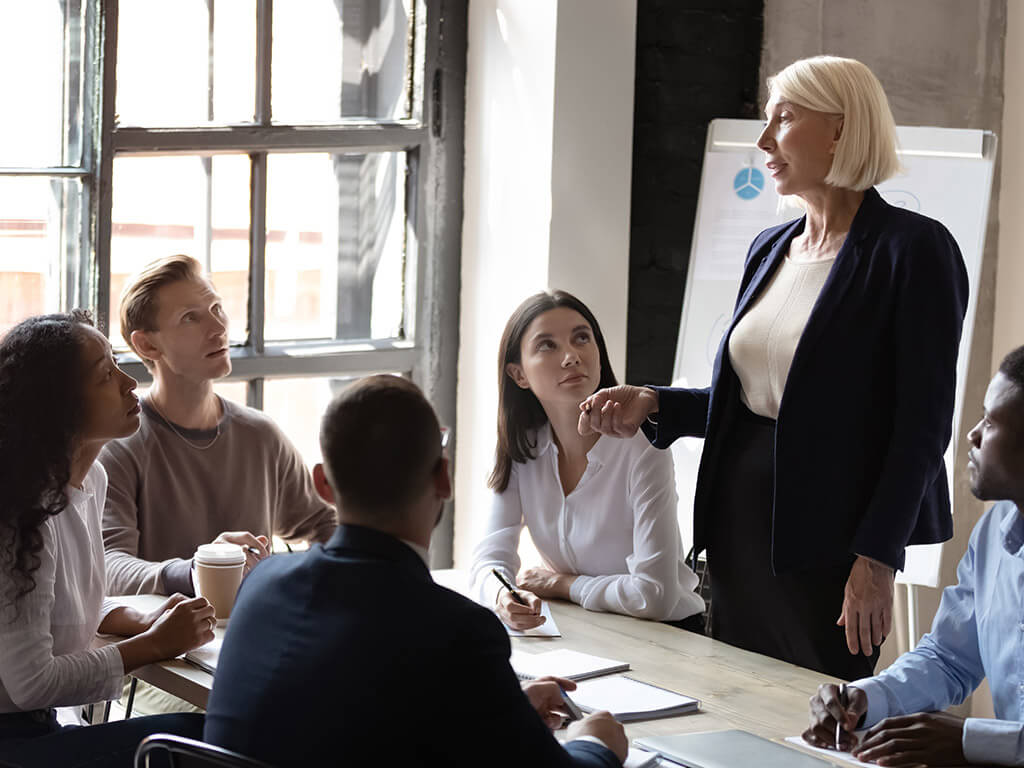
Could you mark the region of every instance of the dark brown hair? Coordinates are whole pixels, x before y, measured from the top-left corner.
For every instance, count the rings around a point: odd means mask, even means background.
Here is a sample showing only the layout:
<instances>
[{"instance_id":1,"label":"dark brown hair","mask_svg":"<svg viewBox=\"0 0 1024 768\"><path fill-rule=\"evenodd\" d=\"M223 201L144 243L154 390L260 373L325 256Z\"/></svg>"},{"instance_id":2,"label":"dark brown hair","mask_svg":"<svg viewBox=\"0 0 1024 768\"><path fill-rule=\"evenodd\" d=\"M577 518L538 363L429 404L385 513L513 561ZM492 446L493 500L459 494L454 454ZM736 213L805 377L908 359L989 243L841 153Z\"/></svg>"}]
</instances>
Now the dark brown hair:
<instances>
[{"instance_id":1,"label":"dark brown hair","mask_svg":"<svg viewBox=\"0 0 1024 768\"><path fill-rule=\"evenodd\" d=\"M0 604L10 607L36 587L34 575L41 563L40 553L44 545L43 527L48 519L63 512L68 504L66 488L70 480L72 456L83 415L82 326L93 325L88 312L73 310L69 313L38 316L26 319L8 331L0 344L0 489L0 584L3 588Z\"/></svg>"},{"instance_id":2,"label":"dark brown hair","mask_svg":"<svg viewBox=\"0 0 1024 768\"><path fill-rule=\"evenodd\" d=\"M441 436L439 423L431 406L415 383L394 375L376 375L359 380L348 387L331 402L321 422L320 443L327 476L335 495L339 512L345 511L367 519L368 523L392 519L400 514L422 491L441 459Z\"/></svg>"},{"instance_id":3,"label":"dark brown hair","mask_svg":"<svg viewBox=\"0 0 1024 768\"><path fill-rule=\"evenodd\" d=\"M505 327L500 344L498 360L499 392L497 438L494 467L488 479L488 487L500 493L507 488L513 462L523 463L535 457L536 442L531 433L547 422L547 416L532 390L520 388L505 371L509 364L520 364L522 339L533 320L545 312L558 308L567 308L578 312L591 327L599 350L601 373L597 389L616 386L617 382L608 355L605 341L599 325L592 312L579 299L565 291L555 290L548 292L540 292L526 299L513 313Z\"/></svg>"}]
</instances>

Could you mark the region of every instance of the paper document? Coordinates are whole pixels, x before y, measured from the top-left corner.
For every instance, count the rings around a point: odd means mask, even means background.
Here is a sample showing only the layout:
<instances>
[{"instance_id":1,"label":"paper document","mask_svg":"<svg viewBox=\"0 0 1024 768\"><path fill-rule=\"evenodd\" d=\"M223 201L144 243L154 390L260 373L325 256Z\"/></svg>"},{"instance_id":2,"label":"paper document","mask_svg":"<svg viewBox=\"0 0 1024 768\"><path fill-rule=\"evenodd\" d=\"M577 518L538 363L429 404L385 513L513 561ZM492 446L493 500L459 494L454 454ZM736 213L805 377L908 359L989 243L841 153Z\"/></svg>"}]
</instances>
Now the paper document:
<instances>
[{"instance_id":1,"label":"paper document","mask_svg":"<svg viewBox=\"0 0 1024 768\"><path fill-rule=\"evenodd\" d=\"M656 768L664 764L656 753L643 750L630 746L626 760L623 764L623 768Z\"/></svg>"},{"instance_id":2,"label":"paper document","mask_svg":"<svg viewBox=\"0 0 1024 768\"><path fill-rule=\"evenodd\" d=\"M699 710L699 700L624 676L612 676L583 681L572 694L573 700L586 712L608 710L618 721L627 722L687 714Z\"/></svg>"},{"instance_id":3,"label":"paper document","mask_svg":"<svg viewBox=\"0 0 1024 768\"><path fill-rule=\"evenodd\" d=\"M560 637L562 636L555 622L550 610L550 602L544 601L542 605L541 615L547 618L545 623L535 628L523 631L512 629L506 625L506 629L509 635L513 637L531 636L542 637Z\"/></svg>"},{"instance_id":4,"label":"paper document","mask_svg":"<svg viewBox=\"0 0 1024 768\"><path fill-rule=\"evenodd\" d=\"M863 762L853 758L850 752L845 752L815 747L809 744L799 736L792 736L785 739L787 742L798 745L805 749L821 755L825 758L841 765L864 766L868 768L877 768L876 764Z\"/></svg>"},{"instance_id":5,"label":"paper document","mask_svg":"<svg viewBox=\"0 0 1024 768\"><path fill-rule=\"evenodd\" d=\"M209 673L214 674L221 647L223 636L220 636L206 644L186 653L184 659L189 662Z\"/></svg>"},{"instance_id":6,"label":"paper document","mask_svg":"<svg viewBox=\"0 0 1024 768\"><path fill-rule=\"evenodd\" d=\"M510 662L520 680L529 680L548 675L570 679L576 681L629 670L629 663L592 655L568 649L562 648L542 653L531 654L513 649Z\"/></svg>"}]
</instances>

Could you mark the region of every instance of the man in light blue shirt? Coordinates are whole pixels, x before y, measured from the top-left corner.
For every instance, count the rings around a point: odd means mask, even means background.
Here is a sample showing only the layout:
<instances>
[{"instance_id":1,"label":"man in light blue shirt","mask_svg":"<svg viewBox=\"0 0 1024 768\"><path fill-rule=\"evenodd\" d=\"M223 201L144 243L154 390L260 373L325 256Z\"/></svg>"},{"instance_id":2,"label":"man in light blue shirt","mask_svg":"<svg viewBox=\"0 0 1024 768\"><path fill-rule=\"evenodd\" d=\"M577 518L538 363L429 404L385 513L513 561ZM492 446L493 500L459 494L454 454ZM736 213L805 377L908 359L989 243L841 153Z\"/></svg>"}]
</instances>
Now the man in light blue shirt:
<instances>
[{"instance_id":1,"label":"man in light blue shirt","mask_svg":"<svg viewBox=\"0 0 1024 768\"><path fill-rule=\"evenodd\" d=\"M1024 511L1024 346L1006 356L986 392L984 418L969 432L968 470L973 494L983 500L1001 500L984 514L973 530L967 551L958 567L958 584L945 589L931 630L914 650L905 654L882 673L847 685L846 707L841 704L838 686L823 684L811 701L811 726L802 736L814 746L852 749L856 758L886 766L983 764L988 765L1024 765ZM960 718L941 711L961 702L988 677L997 719ZM859 726L870 728L856 747L852 731Z\"/></svg>"}]
</instances>

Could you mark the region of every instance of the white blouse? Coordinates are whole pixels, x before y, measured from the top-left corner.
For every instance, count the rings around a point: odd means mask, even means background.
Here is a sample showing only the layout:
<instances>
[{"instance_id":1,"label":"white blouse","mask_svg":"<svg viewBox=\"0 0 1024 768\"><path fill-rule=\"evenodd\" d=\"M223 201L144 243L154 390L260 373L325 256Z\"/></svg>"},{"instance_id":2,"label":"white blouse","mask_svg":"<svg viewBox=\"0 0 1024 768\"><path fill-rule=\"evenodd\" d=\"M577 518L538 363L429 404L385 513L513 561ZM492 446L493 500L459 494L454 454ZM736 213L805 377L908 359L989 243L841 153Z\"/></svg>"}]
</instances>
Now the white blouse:
<instances>
[{"instance_id":1,"label":"white blouse","mask_svg":"<svg viewBox=\"0 0 1024 768\"><path fill-rule=\"evenodd\" d=\"M628 440L601 436L588 454L588 466L576 487L565 497L558 473L558 452L548 424L536 432L536 459L513 464L507 490L494 494L484 537L475 548L471 576L472 595L483 605L493 607L500 585L490 570L496 567L513 582L521 566L517 550L521 531L525 523L546 567L558 573L578 574L570 590L571 600L589 610L614 612L653 620L678 620L703 611L704 602L694 591L699 579L685 563L677 517L677 500L671 452L654 448L640 432Z\"/></svg>"},{"instance_id":2,"label":"white blouse","mask_svg":"<svg viewBox=\"0 0 1024 768\"><path fill-rule=\"evenodd\" d=\"M36 587L13 606L5 605L0 611L0 713L55 707L79 705L117 698L121 693L124 670L120 653L114 645L91 649L100 621L115 605L105 600L106 586L101 519L108 480L102 466L96 461L89 470L81 489L68 487L68 507L58 515L49 517L41 528L44 544L39 554L41 565L33 574Z\"/></svg>"}]
</instances>

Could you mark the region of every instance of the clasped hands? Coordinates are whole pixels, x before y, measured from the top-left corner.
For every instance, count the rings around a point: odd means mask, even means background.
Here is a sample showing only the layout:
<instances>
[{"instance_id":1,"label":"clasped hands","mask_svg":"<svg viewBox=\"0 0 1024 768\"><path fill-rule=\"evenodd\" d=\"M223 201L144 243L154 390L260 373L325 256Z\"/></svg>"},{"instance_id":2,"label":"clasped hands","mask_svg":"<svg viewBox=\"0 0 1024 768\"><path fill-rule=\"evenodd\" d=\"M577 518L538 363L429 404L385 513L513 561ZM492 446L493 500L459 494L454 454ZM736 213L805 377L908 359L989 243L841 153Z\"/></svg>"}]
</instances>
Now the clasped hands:
<instances>
[{"instance_id":1,"label":"clasped hands","mask_svg":"<svg viewBox=\"0 0 1024 768\"><path fill-rule=\"evenodd\" d=\"M820 748L835 748L836 724L841 723L839 749L850 752L856 759L884 766L919 766L930 767L963 765L966 761L962 748L964 719L949 714L938 712L892 717L882 720L865 733L858 744L853 733L867 711L868 702L865 693L857 687L847 686L847 707L841 707L838 685L824 683L810 700L810 726L802 735L806 742Z\"/></svg>"}]
</instances>

